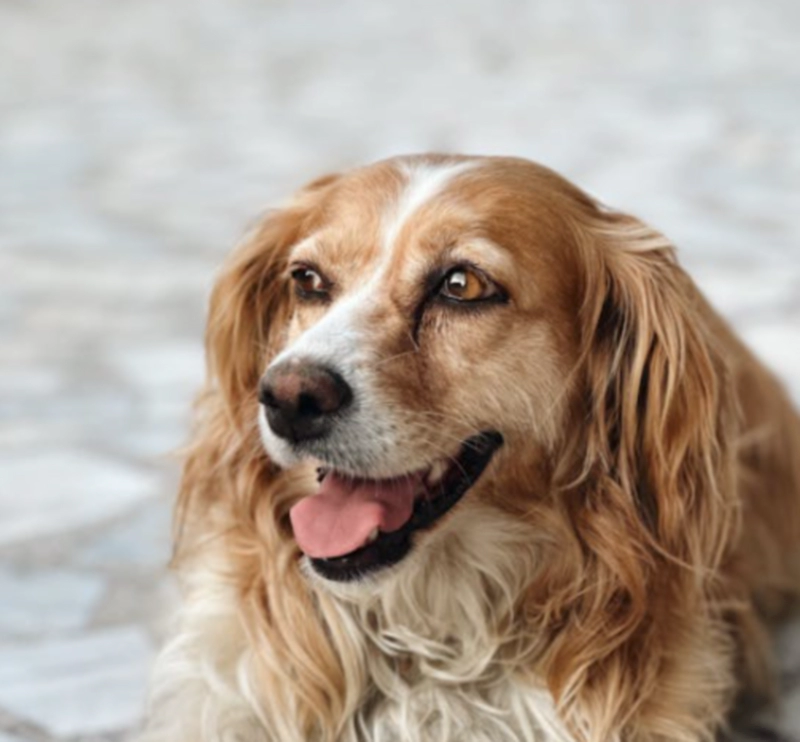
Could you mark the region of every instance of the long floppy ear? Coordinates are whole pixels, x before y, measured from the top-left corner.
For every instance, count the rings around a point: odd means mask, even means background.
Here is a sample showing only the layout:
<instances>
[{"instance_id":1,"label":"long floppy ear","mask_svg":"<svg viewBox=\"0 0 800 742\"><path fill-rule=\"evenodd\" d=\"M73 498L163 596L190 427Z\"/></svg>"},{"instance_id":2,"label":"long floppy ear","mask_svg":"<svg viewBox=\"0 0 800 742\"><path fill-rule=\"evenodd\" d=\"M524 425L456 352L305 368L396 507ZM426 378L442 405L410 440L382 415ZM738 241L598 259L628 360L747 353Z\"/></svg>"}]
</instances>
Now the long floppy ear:
<instances>
[{"instance_id":1,"label":"long floppy ear","mask_svg":"<svg viewBox=\"0 0 800 742\"><path fill-rule=\"evenodd\" d=\"M206 335L207 370L210 382L215 385L232 422L241 426L246 403L255 397L258 380L268 357L276 352L286 325L291 300L281 274L285 266L286 250L297 241L303 221L292 209L270 215L260 223L228 260L216 282L211 295Z\"/></svg>"},{"instance_id":2,"label":"long floppy ear","mask_svg":"<svg viewBox=\"0 0 800 742\"><path fill-rule=\"evenodd\" d=\"M677 264L672 247L664 237L637 220L621 214L603 212L596 233L601 245L602 275L593 277L585 308L585 358L590 397L586 466L616 485L630 498L659 552L701 575L717 569L730 544L738 516L731 445L736 423L731 374L719 349L715 331L725 332L721 321L715 316L692 281Z\"/></svg>"},{"instance_id":3,"label":"long floppy ear","mask_svg":"<svg viewBox=\"0 0 800 742\"><path fill-rule=\"evenodd\" d=\"M212 290L205 341L207 366L207 382L197 399L195 429L192 442L186 453L175 517L176 542L182 540L192 510L204 514L220 496L235 499L254 487L234 479L247 473L264 478L270 463L258 442L257 421L257 387L259 378L270 358L280 349L291 311L291 297L284 275L288 250L314 227L314 207L322 193L338 176L332 175L314 181L299 193L288 207L269 213L229 256Z\"/></svg>"},{"instance_id":4,"label":"long floppy ear","mask_svg":"<svg viewBox=\"0 0 800 742\"><path fill-rule=\"evenodd\" d=\"M180 687L167 684L158 692L186 700L213 732L215 723L227 723L229 717L217 720L210 705L203 702L210 690L215 698L237 686L237 694L245 693L254 705L268 699L262 711L270 739L299 739L296 729L304 729L303 738L324 739L315 730L323 725L333 730L344 716L343 705L354 697L361 666L343 666L306 583L296 566L298 552L296 543L288 537L288 509L300 490L296 474L273 467L261 442L257 424L259 376L282 345L292 309L292 299L284 274L290 247L318 229L327 190L338 176L327 176L307 186L288 207L268 215L226 262L212 292L206 337L207 383L197 400L195 430L186 454L175 516L175 562L180 561L187 595L184 628L173 648L178 658L169 676L183 681ZM235 708L230 719L237 729L239 716ZM342 632L339 645L353 639ZM244 643L255 650L245 654Z\"/></svg>"},{"instance_id":5,"label":"long floppy ear","mask_svg":"<svg viewBox=\"0 0 800 742\"><path fill-rule=\"evenodd\" d=\"M176 520L179 529L184 524L184 544L180 556L221 548L225 580L234 586L237 625L244 629L249 646L254 648L248 689L257 701L268 698L270 713L263 711L269 739L300 739L296 730L303 729L303 739L333 739L316 730L336 729L356 699L362 670L358 663L343 663L341 656L352 657L355 650L337 652L337 648L356 641L344 631L329 630L320 615L321 610L297 567L299 550L288 529L288 512L302 488L296 472L280 470L269 461L257 428L257 386L261 374L283 345L293 302L284 274L290 248L317 230L325 211L325 198L340 176L330 174L311 183L284 209L269 216L231 256L213 290L206 338L208 387L198 400L199 426L184 468Z\"/></svg>"},{"instance_id":6,"label":"long floppy ear","mask_svg":"<svg viewBox=\"0 0 800 742\"><path fill-rule=\"evenodd\" d=\"M706 628L707 643L717 641L719 613L711 596L721 589L714 578L737 533L739 514L735 489L733 445L736 417L729 373L715 342L714 329L723 331L689 277L679 268L667 239L629 216L598 210L580 230L585 298L582 321L584 400L578 473L564 493L568 515L584 556L569 622L559 637L548 675L566 717L590 740L613 740L625 724L656 698L662 698L664 708L685 708L685 719L663 720L665 738L680 739L702 715L695 707L698 700L719 697L721 709L726 689L713 665L684 678L667 657L679 641L683 650L704 640L694 635L689 621Z\"/></svg>"},{"instance_id":7,"label":"long floppy ear","mask_svg":"<svg viewBox=\"0 0 800 742\"><path fill-rule=\"evenodd\" d=\"M258 379L267 360L279 349L288 318L290 298L282 273L285 268L287 250L311 230L313 219L312 207L324 190L338 179L338 175L328 175L314 181L303 189L286 208L273 212L263 219L229 258L212 291L206 335L206 353L210 380L218 385L229 413L238 423L243 403L255 397Z\"/></svg>"}]
</instances>

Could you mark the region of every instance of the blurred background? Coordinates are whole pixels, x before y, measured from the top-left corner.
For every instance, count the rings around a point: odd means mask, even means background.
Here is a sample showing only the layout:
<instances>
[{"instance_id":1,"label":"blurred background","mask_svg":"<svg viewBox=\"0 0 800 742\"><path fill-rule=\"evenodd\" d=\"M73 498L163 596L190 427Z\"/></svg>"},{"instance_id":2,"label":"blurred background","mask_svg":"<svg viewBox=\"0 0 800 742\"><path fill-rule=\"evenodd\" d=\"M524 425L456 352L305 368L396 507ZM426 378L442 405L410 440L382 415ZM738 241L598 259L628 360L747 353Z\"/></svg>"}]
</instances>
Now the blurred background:
<instances>
[{"instance_id":1,"label":"blurred background","mask_svg":"<svg viewBox=\"0 0 800 742\"><path fill-rule=\"evenodd\" d=\"M800 399L800 7L798 0L607 0L603 3L575 0L403 0L302 0L0 0L0 742L121 739L139 720L147 674L175 594L168 574L170 509L179 467L170 453L185 440L190 402L203 374L201 339L206 300L215 269L249 223L312 176L399 153L426 150L518 155L539 160L563 173L608 203L643 217L674 238L683 261L715 303ZM780 651L786 663L783 717L766 722L800 741L800 637L785 634Z\"/></svg>"}]
</instances>

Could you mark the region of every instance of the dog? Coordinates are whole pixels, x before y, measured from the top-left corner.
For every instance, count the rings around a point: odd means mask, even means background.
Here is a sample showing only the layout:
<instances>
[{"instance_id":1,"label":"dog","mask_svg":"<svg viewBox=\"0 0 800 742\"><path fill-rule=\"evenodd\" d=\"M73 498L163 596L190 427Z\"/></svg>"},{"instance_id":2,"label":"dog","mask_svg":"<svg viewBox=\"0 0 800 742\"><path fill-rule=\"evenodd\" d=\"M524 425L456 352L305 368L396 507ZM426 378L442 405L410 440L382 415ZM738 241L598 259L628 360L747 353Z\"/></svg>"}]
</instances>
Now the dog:
<instances>
[{"instance_id":1,"label":"dog","mask_svg":"<svg viewBox=\"0 0 800 742\"><path fill-rule=\"evenodd\" d=\"M738 698L771 693L770 627L792 608L800 583L800 423L783 388L734 335L678 264L669 240L639 220L606 207L555 173L523 159L421 155L400 157L314 181L260 223L229 258L212 292L207 333L208 382L197 401L197 424L186 457L176 514L176 562L184 594L177 632L159 656L144 740L283 742L666 742L709 741L724 728Z\"/></svg>"}]
</instances>

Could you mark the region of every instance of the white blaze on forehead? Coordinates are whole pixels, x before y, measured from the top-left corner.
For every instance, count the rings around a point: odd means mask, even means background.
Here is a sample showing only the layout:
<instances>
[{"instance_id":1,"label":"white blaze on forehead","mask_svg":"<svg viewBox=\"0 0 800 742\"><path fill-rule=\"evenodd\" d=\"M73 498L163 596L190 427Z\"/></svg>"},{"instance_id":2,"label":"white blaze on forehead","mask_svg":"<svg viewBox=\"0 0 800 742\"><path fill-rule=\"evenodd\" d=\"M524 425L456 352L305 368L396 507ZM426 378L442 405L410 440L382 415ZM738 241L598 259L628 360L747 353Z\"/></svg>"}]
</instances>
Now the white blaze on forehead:
<instances>
[{"instance_id":1,"label":"white blaze on forehead","mask_svg":"<svg viewBox=\"0 0 800 742\"><path fill-rule=\"evenodd\" d=\"M439 165L425 164L404 164L400 166L406 182L398 200L390 206L384 218L383 239L384 259L378 262L367 275L360 277L359 287L351 294L338 300L321 320L292 343L274 360L275 364L289 357L303 356L332 363L336 359L340 366L362 365L370 355L371 348L367 344L369 310L374 304L374 294L382 290L382 279L390 261L391 251L398 234L407 221L421 206L441 192L454 177L476 165L473 161ZM293 255L316 243L316 235L301 242L293 251Z\"/></svg>"},{"instance_id":2,"label":"white blaze on forehead","mask_svg":"<svg viewBox=\"0 0 800 742\"><path fill-rule=\"evenodd\" d=\"M403 226L418 209L433 197L442 192L444 188L453 178L476 165L473 161L435 165L429 164L401 165L403 174L407 176L407 181L399 199L384 218L383 237L384 252L390 252Z\"/></svg>"}]
</instances>

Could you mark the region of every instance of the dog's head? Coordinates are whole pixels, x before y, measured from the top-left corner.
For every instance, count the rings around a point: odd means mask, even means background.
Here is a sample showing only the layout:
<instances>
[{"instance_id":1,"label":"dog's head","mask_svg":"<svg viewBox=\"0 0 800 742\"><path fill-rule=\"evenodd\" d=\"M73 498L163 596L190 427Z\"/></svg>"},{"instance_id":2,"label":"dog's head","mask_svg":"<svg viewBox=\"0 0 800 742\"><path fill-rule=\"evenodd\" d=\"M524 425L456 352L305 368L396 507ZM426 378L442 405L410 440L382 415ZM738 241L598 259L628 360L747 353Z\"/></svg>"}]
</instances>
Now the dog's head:
<instances>
[{"instance_id":1,"label":"dog's head","mask_svg":"<svg viewBox=\"0 0 800 742\"><path fill-rule=\"evenodd\" d=\"M680 486L680 459L709 431L691 421L708 412L704 425L713 426L716 391L707 381L717 375L699 328L693 326L683 278L663 237L634 220L605 210L550 170L518 159L423 156L396 159L312 183L286 208L268 217L232 262L215 290L208 341L213 370L233 417L257 422L270 461L295 475L297 486L288 505L293 536L317 573L332 580L351 581L401 563L414 550L447 538L449 515L458 510L462 527L470 508L488 507L511 522L582 478L605 473L625 490L631 517L652 535L661 528L684 559L680 502L658 502L660 492Z\"/></svg>"},{"instance_id":2,"label":"dog's head","mask_svg":"<svg viewBox=\"0 0 800 742\"><path fill-rule=\"evenodd\" d=\"M733 539L737 515L730 440L734 430L727 372L712 335L725 332L679 267L665 238L631 217L608 210L548 169L518 159L422 156L400 158L314 182L265 219L230 259L213 291L207 337L210 383L200 400L201 424L184 472L179 521L197 535L223 534L253 637L265 636L264 675L290 717L336 729L363 680L361 635L384 621L419 633L417 649L457 640L440 634L460 625L459 642L472 632L487 654L512 651L515 667L533 662L574 726L593 708L605 721L592 733L601 740L629 714L649 649L661 632L678 632ZM369 600L382 600L383 617L346 628L338 601L343 596L365 611ZM603 677L620 686L609 696Z\"/></svg>"}]
</instances>

